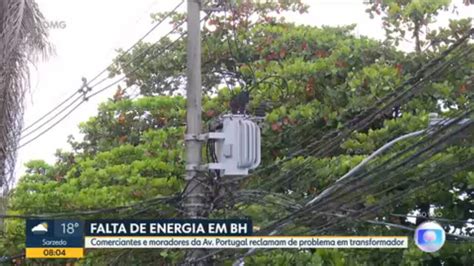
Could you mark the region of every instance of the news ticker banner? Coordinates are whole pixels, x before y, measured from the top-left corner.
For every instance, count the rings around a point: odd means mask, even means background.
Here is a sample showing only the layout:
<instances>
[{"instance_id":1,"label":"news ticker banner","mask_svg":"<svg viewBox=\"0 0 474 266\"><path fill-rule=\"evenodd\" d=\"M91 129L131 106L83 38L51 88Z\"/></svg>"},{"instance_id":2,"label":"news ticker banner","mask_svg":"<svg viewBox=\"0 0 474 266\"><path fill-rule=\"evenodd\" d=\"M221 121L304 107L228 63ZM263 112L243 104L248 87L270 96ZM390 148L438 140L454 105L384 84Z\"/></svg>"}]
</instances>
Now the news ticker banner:
<instances>
[{"instance_id":1,"label":"news ticker banner","mask_svg":"<svg viewBox=\"0 0 474 266\"><path fill-rule=\"evenodd\" d=\"M209 249L218 248L408 248L408 238L404 236L253 236L252 222L248 220L230 219L226 220L216 219L203 220L195 219L159 219L157 220L95 220L91 221L69 220L27 220L26 227L26 258L80 258L84 256L84 249L137 248L205 248Z\"/></svg>"}]
</instances>

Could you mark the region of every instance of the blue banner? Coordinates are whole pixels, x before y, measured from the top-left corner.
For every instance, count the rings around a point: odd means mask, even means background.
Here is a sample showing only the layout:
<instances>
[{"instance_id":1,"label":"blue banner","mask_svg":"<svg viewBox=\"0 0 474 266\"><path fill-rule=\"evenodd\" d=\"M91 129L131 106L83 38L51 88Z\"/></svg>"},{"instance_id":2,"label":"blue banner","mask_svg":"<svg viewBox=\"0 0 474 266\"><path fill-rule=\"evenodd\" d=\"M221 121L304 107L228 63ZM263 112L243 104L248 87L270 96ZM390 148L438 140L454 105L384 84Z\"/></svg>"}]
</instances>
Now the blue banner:
<instances>
[{"instance_id":1,"label":"blue banner","mask_svg":"<svg viewBox=\"0 0 474 266\"><path fill-rule=\"evenodd\" d=\"M84 222L79 220L50 220L28 219L26 222L26 247L84 247Z\"/></svg>"},{"instance_id":2,"label":"blue banner","mask_svg":"<svg viewBox=\"0 0 474 266\"><path fill-rule=\"evenodd\" d=\"M252 224L251 220L232 219L159 219L155 220L100 220L86 221L85 228L85 236L247 236L252 235Z\"/></svg>"}]
</instances>

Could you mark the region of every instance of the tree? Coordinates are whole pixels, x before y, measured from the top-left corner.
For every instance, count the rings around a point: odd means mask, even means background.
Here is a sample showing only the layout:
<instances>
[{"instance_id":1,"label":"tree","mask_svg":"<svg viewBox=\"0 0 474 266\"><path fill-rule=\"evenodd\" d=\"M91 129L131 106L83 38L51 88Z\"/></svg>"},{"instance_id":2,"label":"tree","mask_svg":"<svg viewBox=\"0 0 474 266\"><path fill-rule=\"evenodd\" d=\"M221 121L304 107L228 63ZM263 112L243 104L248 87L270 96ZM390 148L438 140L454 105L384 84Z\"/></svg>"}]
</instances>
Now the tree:
<instances>
[{"instance_id":1,"label":"tree","mask_svg":"<svg viewBox=\"0 0 474 266\"><path fill-rule=\"evenodd\" d=\"M203 106L204 121L210 124L215 117L230 110L229 101L241 91L250 91L249 113L264 103L269 108L263 128L263 161L259 171L242 182L227 187L211 176L209 199L214 207L210 217L251 217L256 227L262 232L328 187L377 148L397 136L427 127L429 112L438 112L450 117L472 109L472 85L469 73L472 68L472 44L467 44L449 54L448 58L437 61L456 60L433 75L418 70L445 51L447 42L440 42L438 49L408 55L387 44L351 34L353 27L309 27L285 22L277 13L290 10L304 12L307 7L300 2L283 0L262 4L242 0L224 14L214 13L203 27L203 86L206 90ZM138 85L142 97L135 100L124 97L112 99L100 107L98 114L79 126L85 137L80 141L70 138L73 153L57 152L58 161L52 166L36 160L28 165L28 172L21 180L12 197L12 213L37 213L91 209L134 203L159 195L172 198L183 189L183 143L184 100L179 94L185 82L182 68L185 54L183 41L164 51L172 40L166 39L154 45L144 43L130 53L117 59L111 74L125 73L127 85ZM360 180L358 190L345 193L318 207L320 211L297 217L282 229L289 234L308 234L315 228L324 228L326 234L403 235L408 233L399 229L366 223L367 219L413 226L408 219L396 217L390 214L409 215L429 202L448 219L466 220L472 208L473 164L465 163L473 160L472 138L459 137L446 142L406 163L410 167ZM377 252L358 250L322 250L262 251L246 259L252 264L369 264L373 261L394 264L448 263L461 265L469 263L472 244L450 244L434 257L421 252L412 244L408 250L381 250ZM129 264L176 263L182 259L183 252L172 250L161 251L89 251L84 264L113 263L117 258ZM130 215L144 217L180 217L179 204L171 200L163 200L149 205L96 217L126 217ZM418 90L353 132L346 131L353 126L354 118L377 109L381 100L417 86ZM367 173L377 170L383 162L390 167L414 155L419 149L407 149L421 139L414 139L397 145L367 167ZM21 236L15 233L19 225L11 224L7 247L17 250ZM438 173L446 173L445 179L438 180L417 195L411 188L432 180ZM319 215L332 208L347 219ZM447 227L471 235L461 224L446 223ZM218 253L216 260L230 262L234 254ZM175 13L172 22L178 24L185 16ZM134 57L138 58L131 67L125 62ZM360 218L348 215L349 211L361 213ZM43 203L54 199L56 205L48 206ZM393 182L381 182L384 176L392 178ZM135 66L140 66L138 71L128 74ZM348 137L337 139L344 132ZM167 14L156 14L157 19ZM429 140L426 145L437 143Z\"/></svg>"},{"instance_id":2,"label":"tree","mask_svg":"<svg viewBox=\"0 0 474 266\"><path fill-rule=\"evenodd\" d=\"M420 53L425 44L421 34L427 34L427 26L433 22L436 16L441 9L447 10L451 0L437 0L433 1L427 0L392 0L384 1L378 0L373 3L367 10L372 18L374 14L382 16L383 24L383 28L385 29L387 40L393 40L397 46L399 41L405 38L407 32L411 32L412 36L415 40L415 52Z\"/></svg>"},{"instance_id":3,"label":"tree","mask_svg":"<svg viewBox=\"0 0 474 266\"><path fill-rule=\"evenodd\" d=\"M6 196L12 183L12 178L15 164L16 150L19 134L22 128L23 106L23 98L29 88L28 80L29 76L28 71L28 62L35 62L37 57L41 55L45 55L50 52L50 48L47 42L47 32L44 26L44 19L35 2L31 0L7 0L0 3L0 100L2 103L0 106L0 135L2 136L0 140L0 215L5 213ZM2 227L3 219L0 219L0 230Z\"/></svg>"}]
</instances>

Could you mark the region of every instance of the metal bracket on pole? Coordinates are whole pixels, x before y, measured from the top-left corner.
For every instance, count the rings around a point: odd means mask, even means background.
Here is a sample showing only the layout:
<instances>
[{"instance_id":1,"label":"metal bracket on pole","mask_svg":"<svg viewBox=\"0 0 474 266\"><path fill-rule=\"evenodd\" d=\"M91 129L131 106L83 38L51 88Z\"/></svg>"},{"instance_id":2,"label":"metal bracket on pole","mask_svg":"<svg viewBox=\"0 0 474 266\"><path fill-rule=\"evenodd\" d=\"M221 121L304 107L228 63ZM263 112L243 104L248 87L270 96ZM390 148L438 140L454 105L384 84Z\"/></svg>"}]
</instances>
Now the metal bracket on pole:
<instances>
[{"instance_id":1,"label":"metal bracket on pole","mask_svg":"<svg viewBox=\"0 0 474 266\"><path fill-rule=\"evenodd\" d=\"M219 163L209 163L207 164L202 165L190 164L186 164L185 168L187 172L188 171L199 171L218 170L222 170L226 168L221 164Z\"/></svg>"},{"instance_id":2,"label":"metal bracket on pole","mask_svg":"<svg viewBox=\"0 0 474 266\"><path fill-rule=\"evenodd\" d=\"M185 137L185 141L199 141L204 142L208 140L208 139L221 140L225 139L225 135L223 133L219 132L208 132L210 133L200 134L199 135L193 134L186 134Z\"/></svg>"},{"instance_id":3,"label":"metal bracket on pole","mask_svg":"<svg viewBox=\"0 0 474 266\"><path fill-rule=\"evenodd\" d=\"M226 8L218 7L205 7L200 9L204 12L220 12L228 10Z\"/></svg>"},{"instance_id":4,"label":"metal bracket on pole","mask_svg":"<svg viewBox=\"0 0 474 266\"><path fill-rule=\"evenodd\" d=\"M187 171L207 171L208 169L204 165L190 164L186 164L185 169Z\"/></svg>"}]
</instances>

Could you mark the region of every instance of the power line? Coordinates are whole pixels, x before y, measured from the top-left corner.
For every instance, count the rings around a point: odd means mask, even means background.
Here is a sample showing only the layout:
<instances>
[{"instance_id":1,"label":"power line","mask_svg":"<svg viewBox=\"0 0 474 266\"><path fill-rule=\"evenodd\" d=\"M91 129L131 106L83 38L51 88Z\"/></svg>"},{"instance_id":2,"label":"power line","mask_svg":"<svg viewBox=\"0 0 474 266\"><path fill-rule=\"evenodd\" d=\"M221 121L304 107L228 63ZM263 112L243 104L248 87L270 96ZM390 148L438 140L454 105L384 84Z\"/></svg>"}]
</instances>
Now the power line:
<instances>
[{"instance_id":1,"label":"power line","mask_svg":"<svg viewBox=\"0 0 474 266\"><path fill-rule=\"evenodd\" d=\"M302 215L302 216L306 215L312 211L317 207L316 203L323 205L328 208L324 203L331 199L334 203L334 198L328 197L332 194L323 192L319 195L323 194L325 196L320 198L318 201L314 201L309 205L307 205L279 220L266 227L267 231L273 230L272 232L278 231L278 229L285 225L290 221L297 217ZM350 187L347 182L340 182L340 184L336 184L336 188L344 185L345 191L350 191L355 192L357 187ZM450 127L457 123L456 119L454 122L443 127L439 130L444 130L448 127ZM393 173L394 168L390 168L384 167L385 172ZM336 190L333 187L334 185L326 189L332 191L333 194ZM354 193L350 193L351 197L354 198ZM342 193L339 195L347 195L347 193ZM345 202L352 202L352 200L348 200ZM425 147L424 151L428 150ZM397 167L398 167L402 164L398 164ZM382 175L382 172L377 174ZM326 200L323 203L322 199ZM462 127L464 128L467 126L465 125ZM388 179L386 178L383 180L385 181ZM439 141L434 144L440 143ZM431 148L434 145L430 145ZM408 160L411 160L411 156ZM419 152L416 154L420 154Z\"/></svg>"},{"instance_id":2,"label":"power line","mask_svg":"<svg viewBox=\"0 0 474 266\"><path fill-rule=\"evenodd\" d=\"M470 35L468 33L451 46L439 56L433 59L418 70L413 77L409 79L395 89L392 93L387 95L365 111L358 115L353 119L345 123L345 129L342 133L335 129L323 136L320 140L314 141L302 149L293 152L282 160L277 161L266 167L260 168L253 173L252 177L265 170L270 169L297 156L302 155L307 151L312 149L313 151L308 154L319 156L326 154L328 150L331 150L338 146L334 141L347 137L349 133L365 127L379 115L389 109L393 105L400 102L401 100L405 101L419 89L421 85L429 81L430 77L438 77L440 72L444 70L454 62L457 62L456 58L462 59L467 54L471 53L473 48L468 48L455 58L451 58L445 63L438 64L451 53L467 41ZM292 176L297 176L306 168L301 168ZM315 136L310 136L300 142L303 143ZM408 89L398 92L408 85L412 86ZM383 105L384 102L389 100L393 98L388 104ZM315 146L322 143L322 147ZM470 32L474 32L472 28ZM379 106L383 106L381 109ZM330 141L327 139L333 139Z\"/></svg>"},{"instance_id":3,"label":"power line","mask_svg":"<svg viewBox=\"0 0 474 266\"><path fill-rule=\"evenodd\" d=\"M21 145L17 149L17 150L37 139L65 119L75 110L81 105L89 99L93 97L111 87L126 79L127 75L124 76L108 85L101 89L83 98L83 100L76 105L68 112L52 125L45 130L41 132L32 139ZM167 50L174 45L186 35L186 32L182 32L177 39L170 43L161 50L162 53ZM174 33L184 22L177 25L169 32L159 40L154 44L157 44L161 40L165 38ZM151 49L154 46L150 46L145 50L141 53L132 59L128 64L129 64L137 58ZM138 70L140 66L136 66L133 70L125 74L129 75L134 73ZM149 57L144 63L150 62L154 57ZM59 115L59 112L53 119Z\"/></svg>"},{"instance_id":4,"label":"power line","mask_svg":"<svg viewBox=\"0 0 474 266\"><path fill-rule=\"evenodd\" d=\"M350 187L353 196L355 190L359 194L366 192L370 187L374 187L380 184L386 184L392 178L394 178L401 175L396 175L396 170L402 167L410 167L415 165L423 159L423 154L426 157L437 152L440 148L436 148L437 146L444 147L440 145L445 145L449 139L456 137L457 134L467 129L471 124L462 125L456 132L445 132L454 125L458 125L455 119L452 123L441 128L427 138L423 139L390 157L385 160L382 164L371 170L352 177L345 182L341 182L338 187L342 189L345 185L346 189L351 182L363 181L355 185ZM421 145L428 142L431 139L433 143L399 162L397 162L396 158L403 158L405 154L408 154ZM384 176L384 179L381 179L374 183L372 179L378 176ZM438 139L433 139L442 132L446 133ZM458 118L459 120L467 115L465 114ZM340 195L344 194L345 190L341 191ZM336 193L335 189L330 193Z\"/></svg>"},{"instance_id":5,"label":"power line","mask_svg":"<svg viewBox=\"0 0 474 266\"><path fill-rule=\"evenodd\" d=\"M363 216L368 213L375 213L384 206L389 204L402 198L407 197L411 194L420 189L425 188L432 184L449 176L456 172L466 169L466 165L461 167L457 167L449 168L449 170L443 172L429 173L425 179L429 178L427 182L425 181L417 183L410 183L410 189L402 191L386 200L381 202L379 202L375 205L366 207L363 209L352 210L348 210L343 204L339 204L344 207L335 207L332 209L339 209L345 212L351 212L351 217L355 217L354 218ZM316 208L309 208L303 212L302 211L302 215L307 216L309 220L313 220L318 217L325 214L319 208L316 212ZM352 206L364 202L364 199L354 202L354 197L350 197L344 201ZM326 223L319 226L320 227L327 228L323 230L333 227L338 225L329 220L328 219ZM319 206L326 207L322 202ZM293 219L294 223L297 219ZM312 215L312 217L308 216Z\"/></svg>"},{"instance_id":6,"label":"power line","mask_svg":"<svg viewBox=\"0 0 474 266\"><path fill-rule=\"evenodd\" d=\"M92 215L105 212L112 212L124 209L128 209L144 203L142 202L131 205L111 208L93 210L72 212L51 214L39 215L0 215L0 218L16 218L20 219L35 218L45 218L62 217L74 215ZM43 134L63 120L71 113L76 109L84 102L88 99L100 93L110 87L116 84L126 78L125 76L120 79L115 81L112 83L88 96L88 97L75 106L58 121L54 124L42 132L37 136L33 139L19 147L20 148L26 145L36 139ZM186 32L182 32L179 37L162 49L162 52L165 51L174 45L186 35ZM185 22L179 24L163 38L169 35ZM187 197L183 190L179 197L180 198ZM208 15L201 19L201 22L207 19L210 16ZM137 66L133 71L127 74L133 74L138 68ZM154 58L151 57L144 62L147 63ZM149 201L154 201L158 199L152 199Z\"/></svg>"},{"instance_id":7,"label":"power line","mask_svg":"<svg viewBox=\"0 0 474 266\"><path fill-rule=\"evenodd\" d=\"M320 152L324 150L324 147L317 147L314 145L311 151L310 149L308 156L303 160L304 166L294 169L290 169L282 173L271 181L266 187L273 187L279 184L279 183L284 182L286 178L290 178L286 181L289 182L294 176L301 177L302 172L308 169L309 164L306 164L313 158L309 155L316 155L315 152ZM463 57L465 53L472 52L469 50L461 52L461 54L452 58L447 62L442 65L449 65L453 61ZM291 155L286 158L273 164L272 168L273 167L283 162L288 161L296 156L296 155ZM298 155L302 155L305 150L309 150L307 147L296 152L297 156ZM411 90L417 87L415 85L407 90ZM426 82L430 79L424 77L424 82ZM325 137L333 133L329 133L322 138L323 139L327 138ZM348 135L351 131L347 131L344 135ZM312 143L320 142L322 141L320 140ZM263 168L259 170L264 170ZM370 109L375 107L371 107ZM350 125L347 126L350 127ZM325 144L322 145L325 146Z\"/></svg>"},{"instance_id":8,"label":"power line","mask_svg":"<svg viewBox=\"0 0 474 266\"><path fill-rule=\"evenodd\" d=\"M66 106L62 109L55 115L51 118L42 123L37 127L30 132L21 135L20 140L25 138L33 134L41 128L52 121L55 118L68 109L75 103L80 100L84 96L80 95L74 99L70 104ZM34 126L36 123L41 121L41 119L42 119L52 112L52 110L45 115L34 123L30 125L30 127ZM57 124L53 124L53 126L46 129L46 131L47 131L56 125ZM53 109L53 111L59 108L61 106L59 105ZM63 101L63 103L67 102L68 101ZM68 100L73 97L71 97L66 100ZM22 134L24 132L23 130ZM20 148L19 146L18 150ZM75 109L78 107L74 108Z\"/></svg>"},{"instance_id":9,"label":"power line","mask_svg":"<svg viewBox=\"0 0 474 266\"><path fill-rule=\"evenodd\" d=\"M49 115L55 111L70 100L71 99L77 94L80 92L76 91L75 93L71 95L45 114L25 128L23 129L21 133L25 132L26 131L41 121Z\"/></svg>"},{"instance_id":10,"label":"power line","mask_svg":"<svg viewBox=\"0 0 474 266\"><path fill-rule=\"evenodd\" d=\"M349 221L359 223L367 223L371 224L376 225L386 226L395 228L400 229L407 231L414 231L417 229L412 227L395 223L392 223L380 220L367 219L363 219L357 218L350 216L336 213L332 213L324 212L324 215L331 216L339 220L346 220L342 222L347 222ZM445 234L448 236L455 238L466 240L470 240L470 241L474 240L474 237L467 236L455 234L453 234L446 232ZM310 233L315 233L313 229ZM319 229L317 232L321 232ZM429 218L433 221L434 219Z\"/></svg>"},{"instance_id":11,"label":"power line","mask_svg":"<svg viewBox=\"0 0 474 266\"><path fill-rule=\"evenodd\" d=\"M351 180L354 181L361 180L365 177L365 184L374 186L374 183L368 184L367 176L371 176L380 175L384 172L393 173L398 168L409 162L413 165L416 162L412 160L420 155L424 152L438 144L444 144L440 141L439 141L422 150L418 152L414 155L406 159L401 163L391 168L384 164L392 162L397 158L401 158L403 153L407 153L413 150L419 145L428 141L430 138L425 138L399 153L385 160L383 164L372 170L365 173L361 173L359 174L354 171L349 171L349 175L347 174L337 180L335 184L329 188L325 190L316 197L307 203L307 205L312 204L323 198L327 195L331 193L335 193L339 188L347 187ZM457 124L456 122L452 122L452 123L442 128L437 132L441 132L442 130L446 130L450 127ZM355 187L351 187L351 190L356 189L358 193L364 192L359 190L358 189L363 187L363 183ZM386 183L388 179L385 175L383 182ZM446 137L454 137L449 135ZM431 140L434 135L431 135ZM379 181L378 185L379 183L383 181Z\"/></svg>"},{"instance_id":12,"label":"power line","mask_svg":"<svg viewBox=\"0 0 474 266\"><path fill-rule=\"evenodd\" d=\"M167 19L169 18L171 14L177 10L184 2L184 0L181 0L171 11L170 10L168 15L164 17L160 20L147 32L138 40L123 53L118 58L118 60L123 59L123 57L148 36L156 29ZM108 70L113 64L112 62L111 64L106 67L98 74L91 79L88 84L91 83ZM96 86L102 82L100 82L94 85L95 86Z\"/></svg>"},{"instance_id":13,"label":"power line","mask_svg":"<svg viewBox=\"0 0 474 266\"><path fill-rule=\"evenodd\" d=\"M430 74L434 75L436 72L437 71L434 71ZM419 87L420 82L419 82L415 84L415 86L418 85ZM272 234L276 233L275 229L271 234ZM438 68L438 70L443 69L443 67L439 67L441 68ZM426 77L423 78L426 80ZM279 163L275 163L275 165L277 164ZM446 65L445 63L444 65Z\"/></svg>"},{"instance_id":14,"label":"power line","mask_svg":"<svg viewBox=\"0 0 474 266\"><path fill-rule=\"evenodd\" d=\"M41 121L72 99L76 94L80 94L82 91L82 89L91 89L97 86L110 78L106 77L95 84L91 86L90 84L98 78L108 70L114 63L113 62L106 67L89 81L83 78L84 85L78 90L52 109L28 126L23 129L22 133L28 130ZM163 23L170 15L164 17L160 20L141 37L137 41L118 57L118 60L122 59L134 48L140 43ZM31 134L50 122L77 101L79 99L76 99L57 114L52 117L31 132L24 135L20 138L23 138ZM176 11L184 2L183 0L174 8L170 12L170 14ZM126 65L128 65L141 55L144 53L142 53L128 61Z\"/></svg>"},{"instance_id":15,"label":"power line","mask_svg":"<svg viewBox=\"0 0 474 266\"><path fill-rule=\"evenodd\" d=\"M427 219L441 222L446 223L456 223L463 224L472 223L474 222L473 219L464 220L454 219L442 218L438 217L434 217L426 215L427 216L421 215L405 215L401 214L391 213L390 216L398 217L403 218L416 218Z\"/></svg>"},{"instance_id":16,"label":"power line","mask_svg":"<svg viewBox=\"0 0 474 266\"><path fill-rule=\"evenodd\" d=\"M277 229L274 230L270 233L271 235L276 233L277 231ZM436 73L438 71L434 71L430 74L432 75ZM439 69L440 70L444 68L442 67L441 67L437 69ZM253 252L252 250L249 252L247 253L251 253ZM424 77L425 79L426 81L426 77ZM420 84L419 82L416 84ZM443 65L446 66L446 64ZM289 217L291 216L286 216ZM299 169L301 169L300 167ZM302 210L301 212L303 212ZM307 211L306 212L307 214Z\"/></svg>"},{"instance_id":17,"label":"power line","mask_svg":"<svg viewBox=\"0 0 474 266\"><path fill-rule=\"evenodd\" d=\"M287 219L291 219L295 223L298 217L294 217L297 213L301 213L304 216L311 216L311 221L323 215L330 216L334 216L337 218L343 218L348 219L352 221L356 221L369 222L369 223L396 227L400 229L409 230L415 230L410 227L405 226L401 225L393 224L381 221L371 220L364 220L360 218L352 216L332 213L318 210L315 214L311 209L305 206L299 210L287 216L283 219L275 223L281 223ZM328 229L341 224L341 223L329 221L321 226L326 229L322 230L311 230L311 233L314 233L323 231L327 231ZM237 265L246 257L251 255L256 252L256 249L249 249L245 254L238 258L236 262L232 265ZM445 234L453 237L471 241L474 240L474 237L464 236L447 233ZM274 235L279 232L284 224L283 225L272 230L269 235ZM425 184L420 184L419 188L425 188L428 186ZM404 196L407 196L407 193L400 193ZM440 178L437 178L437 180L443 179L444 175ZM223 250L217 250L215 254Z\"/></svg>"},{"instance_id":18,"label":"power line","mask_svg":"<svg viewBox=\"0 0 474 266\"><path fill-rule=\"evenodd\" d=\"M162 196L157 197L146 200L140 201L134 204L115 207L89 210L80 210L69 212L52 213L37 215L26 214L24 215L0 215L0 219L42 219L55 218L66 217L83 216L87 216L108 213L112 213L128 209L133 209L140 206L146 204L167 202L167 203L175 201L180 197L176 196L170 196L166 197Z\"/></svg>"},{"instance_id":19,"label":"power line","mask_svg":"<svg viewBox=\"0 0 474 266\"><path fill-rule=\"evenodd\" d=\"M437 171L434 173L428 173L427 177L430 179L425 180L421 180L424 182L412 183L410 185L410 189L402 191L386 200L381 202L373 206L369 206L362 209L353 210L348 208L352 206L360 204L366 200L362 199L355 201L355 197L352 197L345 200L345 202L350 204L348 206L344 206L344 202L340 207L336 207L335 209L339 209L345 212L351 212L351 217L355 217L354 218L363 216L368 213L376 213L380 209L385 206L393 202L402 198L407 197L418 190L422 188L426 188L438 181L442 180L447 177L457 172L467 169L466 162L469 162L469 160L465 160L467 161L461 162L462 166L448 168L448 170L443 172ZM313 217L310 217L310 220L319 217L324 214L320 209L315 213L316 206L314 206L309 213L303 215L313 214ZM338 226L329 220L325 224L319 225L318 229L319 228L325 228L319 231L326 231L331 227ZM381 190L381 193L385 194L387 193ZM322 202L319 206L325 206ZM357 198L361 198L358 195Z\"/></svg>"}]
</instances>

